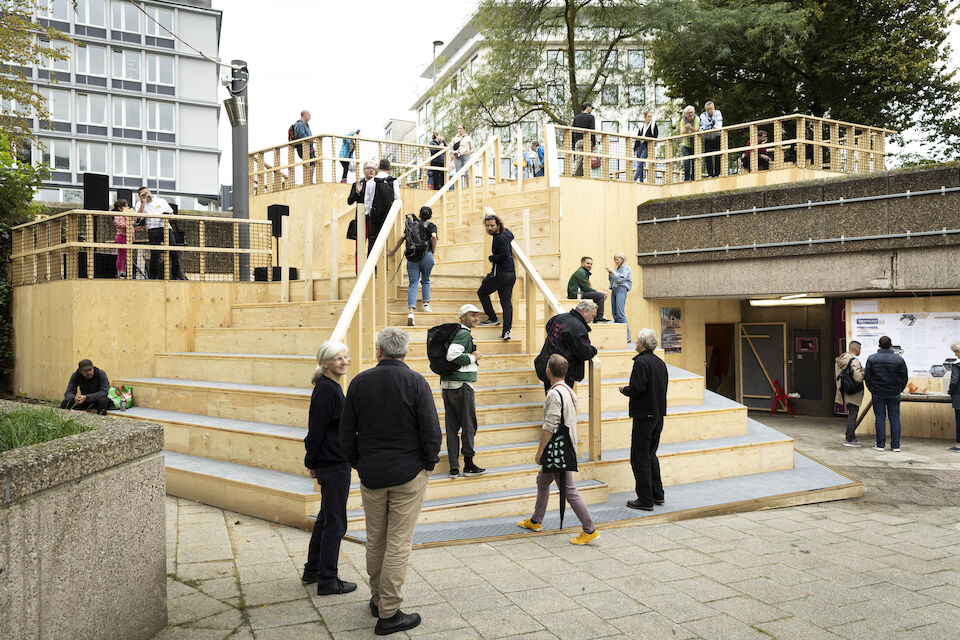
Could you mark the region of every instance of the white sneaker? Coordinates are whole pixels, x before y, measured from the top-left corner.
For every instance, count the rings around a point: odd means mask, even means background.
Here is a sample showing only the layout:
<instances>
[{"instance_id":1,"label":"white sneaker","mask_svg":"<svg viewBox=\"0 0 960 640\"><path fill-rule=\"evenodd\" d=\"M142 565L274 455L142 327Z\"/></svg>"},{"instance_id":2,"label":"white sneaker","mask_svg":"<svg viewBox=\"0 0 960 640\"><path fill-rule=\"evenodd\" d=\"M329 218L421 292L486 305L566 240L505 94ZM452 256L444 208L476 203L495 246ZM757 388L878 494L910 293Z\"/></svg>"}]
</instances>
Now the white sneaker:
<instances>
[{"instance_id":1,"label":"white sneaker","mask_svg":"<svg viewBox=\"0 0 960 640\"><path fill-rule=\"evenodd\" d=\"M891 450L894 452L899 452L902 450L898 447Z\"/></svg>"},{"instance_id":2,"label":"white sneaker","mask_svg":"<svg viewBox=\"0 0 960 640\"><path fill-rule=\"evenodd\" d=\"M884 451L884 447L881 447L877 445L875 445L871 448L874 450L880 451Z\"/></svg>"},{"instance_id":3,"label":"white sneaker","mask_svg":"<svg viewBox=\"0 0 960 640\"><path fill-rule=\"evenodd\" d=\"M415 326L414 315L413 311L408 314L407 321L407 326Z\"/></svg>"},{"instance_id":4,"label":"white sneaker","mask_svg":"<svg viewBox=\"0 0 960 640\"><path fill-rule=\"evenodd\" d=\"M429 303L424 303L423 306L423 311L426 313L432 313L432 310Z\"/></svg>"}]
</instances>

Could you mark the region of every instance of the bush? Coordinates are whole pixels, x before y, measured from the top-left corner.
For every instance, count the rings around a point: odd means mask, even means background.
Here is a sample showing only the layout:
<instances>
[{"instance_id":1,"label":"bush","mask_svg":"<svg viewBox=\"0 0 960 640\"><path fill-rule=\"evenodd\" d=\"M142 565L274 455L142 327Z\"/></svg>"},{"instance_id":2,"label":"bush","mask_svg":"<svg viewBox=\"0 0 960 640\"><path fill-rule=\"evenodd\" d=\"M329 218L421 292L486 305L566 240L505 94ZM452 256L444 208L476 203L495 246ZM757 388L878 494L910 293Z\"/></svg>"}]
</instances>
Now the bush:
<instances>
[{"instance_id":1,"label":"bush","mask_svg":"<svg viewBox=\"0 0 960 640\"><path fill-rule=\"evenodd\" d=\"M93 430L93 425L84 424L75 417L59 409L47 408L28 408L24 407L0 416L0 452L44 442Z\"/></svg>"}]
</instances>

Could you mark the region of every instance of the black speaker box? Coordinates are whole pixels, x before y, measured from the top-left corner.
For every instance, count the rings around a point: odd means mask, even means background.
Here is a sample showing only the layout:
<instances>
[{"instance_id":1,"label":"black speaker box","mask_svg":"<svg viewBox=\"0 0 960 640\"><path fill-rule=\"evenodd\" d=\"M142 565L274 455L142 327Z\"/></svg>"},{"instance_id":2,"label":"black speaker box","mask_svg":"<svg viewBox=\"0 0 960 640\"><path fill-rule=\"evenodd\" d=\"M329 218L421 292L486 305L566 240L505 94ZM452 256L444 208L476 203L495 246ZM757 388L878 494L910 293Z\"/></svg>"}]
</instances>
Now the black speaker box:
<instances>
[{"instance_id":1,"label":"black speaker box","mask_svg":"<svg viewBox=\"0 0 960 640\"><path fill-rule=\"evenodd\" d=\"M272 266L272 281L279 282L282 278L282 271L281 267L277 266ZM289 271L289 280L298 280L298 271L296 267L288 267Z\"/></svg>"},{"instance_id":2,"label":"black speaker box","mask_svg":"<svg viewBox=\"0 0 960 640\"><path fill-rule=\"evenodd\" d=\"M268 281L269 271L267 267L254 267L254 281L260 282L264 282Z\"/></svg>"},{"instance_id":3,"label":"black speaker box","mask_svg":"<svg viewBox=\"0 0 960 640\"><path fill-rule=\"evenodd\" d=\"M280 204L268 205L268 217L272 224L272 236L279 238L282 234L282 216L289 216L289 206Z\"/></svg>"},{"instance_id":4,"label":"black speaker box","mask_svg":"<svg viewBox=\"0 0 960 640\"><path fill-rule=\"evenodd\" d=\"M131 189L125 188L117 188L117 198L126 200L128 206L133 207L134 203L133 197L134 193Z\"/></svg>"},{"instance_id":5,"label":"black speaker box","mask_svg":"<svg viewBox=\"0 0 960 640\"><path fill-rule=\"evenodd\" d=\"M109 200L109 177L103 174L83 173L83 208L87 210L96 210L107 211L110 209Z\"/></svg>"},{"instance_id":6,"label":"black speaker box","mask_svg":"<svg viewBox=\"0 0 960 640\"><path fill-rule=\"evenodd\" d=\"M115 254L94 252L94 278L116 278L116 261L117 257ZM88 275L87 254L84 250L78 253L78 262L77 277L80 279L86 279Z\"/></svg>"}]
</instances>

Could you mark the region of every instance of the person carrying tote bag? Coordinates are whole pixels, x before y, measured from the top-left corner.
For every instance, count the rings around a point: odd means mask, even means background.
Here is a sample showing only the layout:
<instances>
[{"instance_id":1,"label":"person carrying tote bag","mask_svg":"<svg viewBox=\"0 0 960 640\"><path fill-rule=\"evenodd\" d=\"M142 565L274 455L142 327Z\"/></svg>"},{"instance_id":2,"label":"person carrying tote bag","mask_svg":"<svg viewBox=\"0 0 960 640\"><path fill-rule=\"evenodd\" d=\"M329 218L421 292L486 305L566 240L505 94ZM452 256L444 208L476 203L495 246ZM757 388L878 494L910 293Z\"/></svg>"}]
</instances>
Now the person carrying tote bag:
<instances>
[{"instance_id":1,"label":"person carrying tote bag","mask_svg":"<svg viewBox=\"0 0 960 640\"><path fill-rule=\"evenodd\" d=\"M575 487L573 473L577 470L576 395L564 381L568 366L567 360L559 354L552 354L547 362L546 373L551 385L546 397L544 407L543 430L535 460L541 467L537 477L537 495L534 512L530 517L519 522L517 526L534 531L541 531L548 501L550 484L556 481L560 495L560 527L562 530L566 503L570 505L580 521L582 532L570 541L578 545L587 544L598 537L599 532L594 523L585 502Z\"/></svg>"}]
</instances>

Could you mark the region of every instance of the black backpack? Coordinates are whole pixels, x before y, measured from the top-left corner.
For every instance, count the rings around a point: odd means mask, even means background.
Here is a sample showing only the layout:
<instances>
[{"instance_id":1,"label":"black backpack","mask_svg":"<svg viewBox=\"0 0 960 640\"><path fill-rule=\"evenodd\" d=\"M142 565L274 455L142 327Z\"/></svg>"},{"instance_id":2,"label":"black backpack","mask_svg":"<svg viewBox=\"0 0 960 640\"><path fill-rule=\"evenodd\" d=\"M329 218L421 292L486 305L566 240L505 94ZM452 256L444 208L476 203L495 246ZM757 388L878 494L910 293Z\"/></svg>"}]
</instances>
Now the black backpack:
<instances>
[{"instance_id":1,"label":"black backpack","mask_svg":"<svg viewBox=\"0 0 960 640\"><path fill-rule=\"evenodd\" d=\"M431 371L441 376L446 377L459 370L459 366L446 359L448 349L462 326L458 323L446 323L430 328L427 333L426 343L427 347L427 355Z\"/></svg>"},{"instance_id":2,"label":"black backpack","mask_svg":"<svg viewBox=\"0 0 960 640\"><path fill-rule=\"evenodd\" d=\"M857 382L854 378L852 370L852 366L853 358L851 358L846 366L841 371L837 378L841 394L845 395L854 395L863 391L864 387L863 382Z\"/></svg>"},{"instance_id":3,"label":"black backpack","mask_svg":"<svg viewBox=\"0 0 960 640\"><path fill-rule=\"evenodd\" d=\"M373 212L375 212L381 217L385 217L392 205L395 199L394 182L396 178L392 176L384 178L374 178L375 186L374 196L371 208Z\"/></svg>"},{"instance_id":4,"label":"black backpack","mask_svg":"<svg viewBox=\"0 0 960 640\"><path fill-rule=\"evenodd\" d=\"M289 125L288 132L288 141L292 141L296 139L295 126L296 123Z\"/></svg>"},{"instance_id":5,"label":"black backpack","mask_svg":"<svg viewBox=\"0 0 960 640\"><path fill-rule=\"evenodd\" d=\"M405 250L404 255L407 260L413 262L418 262L423 259L429 249L430 235L426 226L419 218L412 214L407 214L405 221L405 229L404 233L405 243Z\"/></svg>"}]
</instances>

